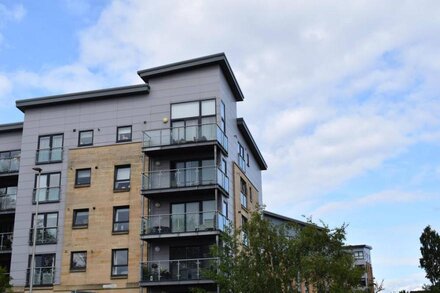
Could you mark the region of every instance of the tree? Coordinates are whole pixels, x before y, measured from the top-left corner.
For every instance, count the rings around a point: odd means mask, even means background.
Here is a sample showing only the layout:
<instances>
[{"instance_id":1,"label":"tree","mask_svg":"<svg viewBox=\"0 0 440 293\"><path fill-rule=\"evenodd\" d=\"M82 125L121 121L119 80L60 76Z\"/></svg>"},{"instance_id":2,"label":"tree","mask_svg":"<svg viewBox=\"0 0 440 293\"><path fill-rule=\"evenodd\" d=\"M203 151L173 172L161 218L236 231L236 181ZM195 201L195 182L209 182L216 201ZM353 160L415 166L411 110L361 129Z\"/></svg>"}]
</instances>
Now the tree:
<instances>
[{"instance_id":1,"label":"tree","mask_svg":"<svg viewBox=\"0 0 440 293\"><path fill-rule=\"evenodd\" d=\"M344 293L349 292L356 292L354 288L358 286L363 270L354 266L354 260L351 254L344 249L345 231L345 225L339 228L331 229L326 226L319 227L311 221L304 227L295 226L291 224L285 225L275 225L263 218L260 211L254 213L249 221L239 230L231 231L222 235L222 246L214 248L213 253L220 261L218 269L206 272L207 276L219 284L222 292L296 292L301 283L311 285L320 292ZM293 231L296 236L287 238ZM246 239L247 245L242 243L242 239Z\"/></svg>"},{"instance_id":2,"label":"tree","mask_svg":"<svg viewBox=\"0 0 440 293\"><path fill-rule=\"evenodd\" d=\"M11 279L5 268L1 267L0 268L0 292L12 292L12 286L10 285L10 281Z\"/></svg>"},{"instance_id":3,"label":"tree","mask_svg":"<svg viewBox=\"0 0 440 293\"><path fill-rule=\"evenodd\" d=\"M426 273L426 278L431 282L431 286L428 286L431 291L436 292L440 292L440 237L438 233L429 226L426 226L424 230L420 237L421 246L420 250L421 252L422 258L420 258L420 267L424 269Z\"/></svg>"}]
</instances>

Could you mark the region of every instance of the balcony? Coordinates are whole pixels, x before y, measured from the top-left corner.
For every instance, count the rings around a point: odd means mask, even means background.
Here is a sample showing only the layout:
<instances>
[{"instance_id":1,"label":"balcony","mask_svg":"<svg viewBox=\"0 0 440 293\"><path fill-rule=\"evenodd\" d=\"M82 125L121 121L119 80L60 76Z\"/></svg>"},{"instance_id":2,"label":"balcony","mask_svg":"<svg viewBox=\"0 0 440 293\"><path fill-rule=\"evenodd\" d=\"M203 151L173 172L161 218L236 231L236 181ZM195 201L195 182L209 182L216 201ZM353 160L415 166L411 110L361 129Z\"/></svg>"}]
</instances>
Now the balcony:
<instances>
[{"instance_id":1,"label":"balcony","mask_svg":"<svg viewBox=\"0 0 440 293\"><path fill-rule=\"evenodd\" d=\"M33 191L33 201L34 205L36 202L36 198L38 198L38 202L40 203L44 203L57 202L60 200L60 187L50 187L46 188L35 188Z\"/></svg>"},{"instance_id":2,"label":"balcony","mask_svg":"<svg viewBox=\"0 0 440 293\"><path fill-rule=\"evenodd\" d=\"M36 164L42 164L55 163L62 162L63 152L63 147L59 147L57 148L40 149L36 151Z\"/></svg>"},{"instance_id":3,"label":"balcony","mask_svg":"<svg viewBox=\"0 0 440 293\"><path fill-rule=\"evenodd\" d=\"M144 193L149 194L157 192L161 190L185 190L203 187L207 187L209 188L216 185L220 187L227 195L229 192L229 178L217 166L208 166L204 167L185 168L168 170L153 171L142 174L142 189Z\"/></svg>"},{"instance_id":4,"label":"balcony","mask_svg":"<svg viewBox=\"0 0 440 293\"><path fill-rule=\"evenodd\" d=\"M18 173L19 169L20 159L20 151L9 151L7 152L1 152L0 155L0 174L3 174Z\"/></svg>"},{"instance_id":5,"label":"balcony","mask_svg":"<svg viewBox=\"0 0 440 293\"><path fill-rule=\"evenodd\" d=\"M58 228L56 227L40 227L42 228L37 228L36 243L36 245L57 244L57 236ZM29 244L33 246L33 236L34 228L30 229Z\"/></svg>"},{"instance_id":6,"label":"balcony","mask_svg":"<svg viewBox=\"0 0 440 293\"><path fill-rule=\"evenodd\" d=\"M11 194L1 194L0 192L0 212L6 211L15 210L16 204L16 195L15 193Z\"/></svg>"},{"instance_id":7,"label":"balcony","mask_svg":"<svg viewBox=\"0 0 440 293\"><path fill-rule=\"evenodd\" d=\"M52 265L51 267L35 267L34 271L33 280L33 285L36 286L52 286L54 282L55 273L55 269ZM27 279L26 284L29 285L30 281L30 269L28 269L27 272Z\"/></svg>"},{"instance_id":8,"label":"balcony","mask_svg":"<svg viewBox=\"0 0 440 293\"><path fill-rule=\"evenodd\" d=\"M161 147L189 146L201 144L205 144L214 142L218 144L226 154L228 151L228 139L224 133L217 124L213 123L211 124L205 124L159 129L144 131L143 134L143 147L146 149L163 148Z\"/></svg>"},{"instance_id":9,"label":"balcony","mask_svg":"<svg viewBox=\"0 0 440 293\"><path fill-rule=\"evenodd\" d=\"M218 265L218 258L200 258L198 259L165 260L161 261L150 261L141 263L141 286L168 285L175 285L209 283L214 283L206 275L206 271L216 269Z\"/></svg>"},{"instance_id":10,"label":"balcony","mask_svg":"<svg viewBox=\"0 0 440 293\"><path fill-rule=\"evenodd\" d=\"M0 252L10 252L12 249L13 236L13 232L3 232L1 233L0 234Z\"/></svg>"},{"instance_id":11,"label":"balcony","mask_svg":"<svg viewBox=\"0 0 440 293\"><path fill-rule=\"evenodd\" d=\"M177 214L169 214L151 215L143 217L142 220L141 235L143 239L162 238L168 238L184 236L210 235L218 233L218 231L224 231L229 224L229 220L222 214L216 211L208 211L204 212L191 213Z\"/></svg>"}]
</instances>

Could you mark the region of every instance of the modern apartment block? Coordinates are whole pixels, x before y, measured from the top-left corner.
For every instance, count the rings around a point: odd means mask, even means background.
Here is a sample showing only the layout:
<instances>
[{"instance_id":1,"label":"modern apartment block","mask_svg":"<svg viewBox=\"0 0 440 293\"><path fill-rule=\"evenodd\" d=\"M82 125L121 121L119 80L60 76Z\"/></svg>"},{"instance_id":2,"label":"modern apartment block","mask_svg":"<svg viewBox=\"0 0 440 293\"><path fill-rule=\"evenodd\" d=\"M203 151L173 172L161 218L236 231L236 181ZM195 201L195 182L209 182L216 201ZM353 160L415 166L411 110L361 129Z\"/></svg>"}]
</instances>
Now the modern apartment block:
<instances>
[{"instance_id":1,"label":"modern apartment block","mask_svg":"<svg viewBox=\"0 0 440 293\"><path fill-rule=\"evenodd\" d=\"M244 97L224 54L218 54L144 70L137 72L144 83L138 85L37 98L17 101L16 105L24 114L24 123L0 125L0 242L0 264L8 268L16 292L28 291L31 273L34 289L43 292L186 292L192 287L202 287L215 292L218 287L202 274L203 269L215 265L217 260L210 258L209 246L219 241L219 234L228 223L238 227L249 218L249 214L262 200L261 173L267 166L244 120L237 117L237 102L243 101ZM30 272L32 250L35 246L35 270Z\"/></svg>"},{"instance_id":2,"label":"modern apartment block","mask_svg":"<svg viewBox=\"0 0 440 293\"><path fill-rule=\"evenodd\" d=\"M351 251L355 260L355 265L365 270L365 271L360 282L360 287L368 292L374 293L374 280L372 266L371 257L371 253L372 247L364 244L359 245L352 245L345 247L350 251Z\"/></svg>"}]
</instances>

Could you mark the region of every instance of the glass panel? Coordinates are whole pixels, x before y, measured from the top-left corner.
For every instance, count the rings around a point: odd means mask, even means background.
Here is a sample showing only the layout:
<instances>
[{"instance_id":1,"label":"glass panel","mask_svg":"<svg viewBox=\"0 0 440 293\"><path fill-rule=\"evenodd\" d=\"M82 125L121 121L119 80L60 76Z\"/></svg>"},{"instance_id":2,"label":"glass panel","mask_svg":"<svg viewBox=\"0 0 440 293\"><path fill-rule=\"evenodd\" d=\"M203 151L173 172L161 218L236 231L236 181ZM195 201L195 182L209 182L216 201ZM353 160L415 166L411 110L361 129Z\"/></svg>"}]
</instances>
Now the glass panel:
<instances>
[{"instance_id":1,"label":"glass panel","mask_svg":"<svg viewBox=\"0 0 440 293\"><path fill-rule=\"evenodd\" d=\"M131 134L132 130L131 126L127 126L129 127L119 127L118 130L118 141L124 141L131 140Z\"/></svg>"},{"instance_id":2,"label":"glass panel","mask_svg":"<svg viewBox=\"0 0 440 293\"><path fill-rule=\"evenodd\" d=\"M54 201L59 200L60 188L58 187L53 187L49 189L48 194L48 200L50 201ZM40 198L39 199L40 201Z\"/></svg>"},{"instance_id":3,"label":"glass panel","mask_svg":"<svg viewBox=\"0 0 440 293\"><path fill-rule=\"evenodd\" d=\"M43 188L47 187L48 183L48 179L49 175L45 174L46 175L40 175L39 184L38 188ZM38 180L38 175L37 177L37 182Z\"/></svg>"},{"instance_id":4,"label":"glass panel","mask_svg":"<svg viewBox=\"0 0 440 293\"><path fill-rule=\"evenodd\" d=\"M199 179L199 171L198 167L199 163L198 161L188 161L186 163L185 178L186 186L198 185Z\"/></svg>"},{"instance_id":5,"label":"glass panel","mask_svg":"<svg viewBox=\"0 0 440 293\"><path fill-rule=\"evenodd\" d=\"M72 265L71 265L73 269L77 268L77 269L86 267L86 262L87 256L85 252L75 252L77 253L72 253Z\"/></svg>"},{"instance_id":6,"label":"glass panel","mask_svg":"<svg viewBox=\"0 0 440 293\"><path fill-rule=\"evenodd\" d=\"M183 204L173 204L172 207L172 232L182 232L184 231L184 227L185 215L184 216L185 209L185 205Z\"/></svg>"},{"instance_id":7,"label":"glass panel","mask_svg":"<svg viewBox=\"0 0 440 293\"><path fill-rule=\"evenodd\" d=\"M126 265L128 262L128 251L126 250L117 250L119 251L114 251L114 265Z\"/></svg>"},{"instance_id":8,"label":"glass panel","mask_svg":"<svg viewBox=\"0 0 440 293\"><path fill-rule=\"evenodd\" d=\"M52 149L51 154L51 161L61 161L62 159L62 149L60 148L55 148L57 149Z\"/></svg>"},{"instance_id":9,"label":"glass panel","mask_svg":"<svg viewBox=\"0 0 440 293\"><path fill-rule=\"evenodd\" d=\"M180 143L185 141L185 132L184 125L185 125L184 121L178 121L172 123L172 138L171 142L174 143Z\"/></svg>"},{"instance_id":10,"label":"glass panel","mask_svg":"<svg viewBox=\"0 0 440 293\"><path fill-rule=\"evenodd\" d=\"M207 101L202 101L202 116L216 115L215 114L215 100L205 100Z\"/></svg>"},{"instance_id":11,"label":"glass panel","mask_svg":"<svg viewBox=\"0 0 440 293\"><path fill-rule=\"evenodd\" d=\"M124 167L122 168L118 168L117 171L117 180L129 180L130 178L130 167Z\"/></svg>"},{"instance_id":12,"label":"glass panel","mask_svg":"<svg viewBox=\"0 0 440 293\"><path fill-rule=\"evenodd\" d=\"M213 168L214 163L213 160L203 160L202 163L202 184L205 185L210 184L214 184L215 182L215 173L216 171L214 167Z\"/></svg>"},{"instance_id":13,"label":"glass panel","mask_svg":"<svg viewBox=\"0 0 440 293\"><path fill-rule=\"evenodd\" d=\"M199 116L199 102L197 101L195 102L191 102L175 104L171 105L171 119L179 119L183 118Z\"/></svg>"},{"instance_id":14,"label":"glass panel","mask_svg":"<svg viewBox=\"0 0 440 293\"><path fill-rule=\"evenodd\" d=\"M50 183L49 187L58 187L60 184L60 174L58 173L54 173L56 174L50 174L50 180L49 185Z\"/></svg>"},{"instance_id":15,"label":"glass panel","mask_svg":"<svg viewBox=\"0 0 440 293\"><path fill-rule=\"evenodd\" d=\"M215 225L215 220L214 222L215 216L215 201L213 200L211 201L203 201L202 206L203 206L202 223L204 229L214 229Z\"/></svg>"},{"instance_id":16,"label":"glass panel","mask_svg":"<svg viewBox=\"0 0 440 293\"><path fill-rule=\"evenodd\" d=\"M58 214L56 213L52 213L50 214L46 214L47 216L47 221L46 219L47 223L46 226L49 227L55 227L57 226Z\"/></svg>"},{"instance_id":17,"label":"glass panel","mask_svg":"<svg viewBox=\"0 0 440 293\"><path fill-rule=\"evenodd\" d=\"M49 149L50 147L50 137L40 137L39 144L39 149Z\"/></svg>"},{"instance_id":18,"label":"glass panel","mask_svg":"<svg viewBox=\"0 0 440 293\"><path fill-rule=\"evenodd\" d=\"M190 141L197 141L198 137L199 137L198 132L198 119L193 119L191 120L186 120L185 123L186 124L185 131L185 139L187 142Z\"/></svg>"},{"instance_id":19,"label":"glass panel","mask_svg":"<svg viewBox=\"0 0 440 293\"><path fill-rule=\"evenodd\" d=\"M115 221L118 222L128 222L129 220L129 209L127 208L121 208L116 210Z\"/></svg>"},{"instance_id":20,"label":"glass panel","mask_svg":"<svg viewBox=\"0 0 440 293\"><path fill-rule=\"evenodd\" d=\"M84 225L88 225L88 211L77 211L76 214L75 218L75 222L74 225L80 226Z\"/></svg>"},{"instance_id":21,"label":"glass panel","mask_svg":"<svg viewBox=\"0 0 440 293\"><path fill-rule=\"evenodd\" d=\"M53 148L61 148L63 145L63 135L55 135L57 136L53 136L52 147Z\"/></svg>"},{"instance_id":22,"label":"glass panel","mask_svg":"<svg viewBox=\"0 0 440 293\"><path fill-rule=\"evenodd\" d=\"M40 149L38 152L38 156L37 161L40 162L45 162L49 161L50 150L48 149L42 150L44 149Z\"/></svg>"},{"instance_id":23,"label":"glass panel","mask_svg":"<svg viewBox=\"0 0 440 293\"><path fill-rule=\"evenodd\" d=\"M91 145L93 142L93 131L83 131L85 132L80 132L80 145Z\"/></svg>"},{"instance_id":24,"label":"glass panel","mask_svg":"<svg viewBox=\"0 0 440 293\"><path fill-rule=\"evenodd\" d=\"M195 231L196 227L197 229L199 225L199 203L197 202L195 203L187 203L186 206L186 230L189 231Z\"/></svg>"},{"instance_id":25,"label":"glass panel","mask_svg":"<svg viewBox=\"0 0 440 293\"><path fill-rule=\"evenodd\" d=\"M85 170L77 170L77 177L76 184L81 185L86 184L90 184L90 182L91 170L89 169Z\"/></svg>"}]
</instances>

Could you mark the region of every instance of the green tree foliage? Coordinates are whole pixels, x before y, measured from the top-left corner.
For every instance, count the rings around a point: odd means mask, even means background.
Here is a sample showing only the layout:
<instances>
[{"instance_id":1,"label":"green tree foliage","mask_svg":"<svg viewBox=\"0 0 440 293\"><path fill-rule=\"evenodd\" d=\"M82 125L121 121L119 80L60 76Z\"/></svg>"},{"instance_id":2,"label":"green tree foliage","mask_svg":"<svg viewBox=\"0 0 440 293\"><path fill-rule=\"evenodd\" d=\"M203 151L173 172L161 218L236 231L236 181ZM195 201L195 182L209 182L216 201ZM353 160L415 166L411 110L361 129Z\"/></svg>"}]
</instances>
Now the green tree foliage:
<instances>
[{"instance_id":1,"label":"green tree foliage","mask_svg":"<svg viewBox=\"0 0 440 293\"><path fill-rule=\"evenodd\" d=\"M12 292L12 286L10 285L10 281L11 279L5 268L1 267L0 268L0 292Z\"/></svg>"},{"instance_id":2,"label":"green tree foliage","mask_svg":"<svg viewBox=\"0 0 440 293\"><path fill-rule=\"evenodd\" d=\"M305 227L290 225L274 225L262 217L260 212L256 212L241 230L223 234L221 247L214 248L214 255L220 257L219 270L206 273L219 284L222 292L255 292L298 292L297 287L302 283L311 284L320 292L344 293L351 292L358 292L354 289L358 286L363 270L355 267L352 255L344 249L345 231L345 226L335 229L331 229L326 226L320 227L310 221ZM248 239L248 245L242 245L243 237ZM285 237L294 233L295 237Z\"/></svg>"},{"instance_id":3,"label":"green tree foliage","mask_svg":"<svg viewBox=\"0 0 440 293\"><path fill-rule=\"evenodd\" d=\"M420 267L424 269L426 273L426 278L431 282L431 286L428 286L432 292L440 292L440 235L428 225L424 230L420 237L421 246L420 250L421 252L422 258L420 258Z\"/></svg>"}]
</instances>

